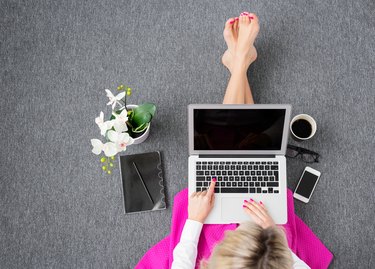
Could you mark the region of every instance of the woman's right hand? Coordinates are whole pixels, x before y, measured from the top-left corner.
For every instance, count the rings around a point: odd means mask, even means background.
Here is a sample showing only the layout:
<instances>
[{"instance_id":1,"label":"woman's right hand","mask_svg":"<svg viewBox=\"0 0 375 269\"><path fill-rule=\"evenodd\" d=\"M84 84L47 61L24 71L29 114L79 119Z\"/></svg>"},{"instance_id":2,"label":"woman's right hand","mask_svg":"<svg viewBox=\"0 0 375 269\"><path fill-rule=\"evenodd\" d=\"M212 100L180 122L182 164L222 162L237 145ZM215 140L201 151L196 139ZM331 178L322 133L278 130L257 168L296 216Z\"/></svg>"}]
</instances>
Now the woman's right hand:
<instances>
[{"instance_id":1,"label":"woman's right hand","mask_svg":"<svg viewBox=\"0 0 375 269\"><path fill-rule=\"evenodd\" d=\"M244 209L246 213L247 214L248 214L256 224L260 225L263 229L265 229L271 226L274 226L275 224L272 218L269 214L266 208L262 202L261 201L258 203L252 199L248 200L250 201L244 200L243 210Z\"/></svg>"}]
</instances>

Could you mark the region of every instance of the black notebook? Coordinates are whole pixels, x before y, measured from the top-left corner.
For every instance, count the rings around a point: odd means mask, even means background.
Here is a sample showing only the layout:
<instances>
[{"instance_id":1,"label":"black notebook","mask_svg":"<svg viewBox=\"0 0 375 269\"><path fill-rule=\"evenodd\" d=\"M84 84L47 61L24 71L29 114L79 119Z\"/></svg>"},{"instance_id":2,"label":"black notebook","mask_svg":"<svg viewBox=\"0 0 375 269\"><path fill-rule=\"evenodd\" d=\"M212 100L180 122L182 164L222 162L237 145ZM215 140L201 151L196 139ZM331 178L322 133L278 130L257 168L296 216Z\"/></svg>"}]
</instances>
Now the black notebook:
<instances>
[{"instance_id":1,"label":"black notebook","mask_svg":"<svg viewBox=\"0 0 375 269\"><path fill-rule=\"evenodd\" d=\"M152 152L148 153L120 156L120 168L122 181L125 206L125 213L131 213L143 211L160 210L166 208L163 177L160 152Z\"/></svg>"}]
</instances>

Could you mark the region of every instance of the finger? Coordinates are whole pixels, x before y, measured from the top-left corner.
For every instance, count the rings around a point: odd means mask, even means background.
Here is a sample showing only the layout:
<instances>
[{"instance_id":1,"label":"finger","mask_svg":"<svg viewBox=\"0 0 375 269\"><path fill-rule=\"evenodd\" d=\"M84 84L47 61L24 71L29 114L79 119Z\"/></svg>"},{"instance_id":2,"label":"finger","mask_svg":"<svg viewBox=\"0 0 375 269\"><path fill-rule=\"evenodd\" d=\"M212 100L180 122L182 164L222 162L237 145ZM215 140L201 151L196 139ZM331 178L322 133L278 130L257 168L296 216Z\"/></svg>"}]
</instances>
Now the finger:
<instances>
[{"instance_id":1,"label":"finger","mask_svg":"<svg viewBox=\"0 0 375 269\"><path fill-rule=\"evenodd\" d=\"M216 182L216 178L213 178L209 187L207 194L209 197L212 197L214 193L214 190Z\"/></svg>"},{"instance_id":2,"label":"finger","mask_svg":"<svg viewBox=\"0 0 375 269\"><path fill-rule=\"evenodd\" d=\"M190 196L190 198L192 198L197 195L197 192L193 192Z\"/></svg>"},{"instance_id":3,"label":"finger","mask_svg":"<svg viewBox=\"0 0 375 269\"><path fill-rule=\"evenodd\" d=\"M257 216L263 221L264 220L266 216L260 212L260 211L256 206L255 207L253 203L245 200L244 203L245 206Z\"/></svg>"},{"instance_id":4,"label":"finger","mask_svg":"<svg viewBox=\"0 0 375 269\"><path fill-rule=\"evenodd\" d=\"M250 198L250 203L263 215L266 217L268 216L268 214L264 207L263 207L258 203L255 201L251 199Z\"/></svg>"},{"instance_id":5,"label":"finger","mask_svg":"<svg viewBox=\"0 0 375 269\"><path fill-rule=\"evenodd\" d=\"M201 192L199 196L205 196L207 194L207 190L205 190Z\"/></svg>"},{"instance_id":6,"label":"finger","mask_svg":"<svg viewBox=\"0 0 375 269\"><path fill-rule=\"evenodd\" d=\"M246 214L247 214L251 217L253 221L257 223L259 225L261 225L263 222L263 220L259 218L256 214L245 205L243 205L243 208Z\"/></svg>"}]
</instances>

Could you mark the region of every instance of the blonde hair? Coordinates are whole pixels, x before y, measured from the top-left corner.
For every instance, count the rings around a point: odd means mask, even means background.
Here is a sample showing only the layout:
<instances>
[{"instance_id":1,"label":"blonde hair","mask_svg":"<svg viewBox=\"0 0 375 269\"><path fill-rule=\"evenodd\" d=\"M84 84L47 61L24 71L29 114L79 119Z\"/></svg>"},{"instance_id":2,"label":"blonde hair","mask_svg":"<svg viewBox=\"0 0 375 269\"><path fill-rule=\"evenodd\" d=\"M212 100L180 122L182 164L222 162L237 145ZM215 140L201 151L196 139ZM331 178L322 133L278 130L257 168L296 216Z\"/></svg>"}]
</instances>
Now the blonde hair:
<instances>
[{"instance_id":1,"label":"blonde hair","mask_svg":"<svg viewBox=\"0 0 375 269\"><path fill-rule=\"evenodd\" d=\"M284 231L280 228L275 226L265 229L254 223L247 222L242 224L235 230L226 232L223 241L215 247L208 261L201 261L200 266L201 269L245 269L288 269L292 268L292 258L291 253L288 247Z\"/></svg>"}]
</instances>

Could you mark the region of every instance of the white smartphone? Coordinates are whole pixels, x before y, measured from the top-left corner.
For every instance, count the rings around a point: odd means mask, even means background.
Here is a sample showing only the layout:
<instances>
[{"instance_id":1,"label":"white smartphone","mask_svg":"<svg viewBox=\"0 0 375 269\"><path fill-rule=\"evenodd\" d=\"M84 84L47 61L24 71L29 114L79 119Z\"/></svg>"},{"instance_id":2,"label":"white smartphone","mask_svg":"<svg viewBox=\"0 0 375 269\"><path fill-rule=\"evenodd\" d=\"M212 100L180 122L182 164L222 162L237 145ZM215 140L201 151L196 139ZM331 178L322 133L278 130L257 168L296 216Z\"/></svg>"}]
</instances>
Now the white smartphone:
<instances>
[{"instance_id":1,"label":"white smartphone","mask_svg":"<svg viewBox=\"0 0 375 269\"><path fill-rule=\"evenodd\" d=\"M305 203L308 203L317 184L321 174L320 172L310 167L306 167L301 177L293 195L294 197L295 198Z\"/></svg>"}]
</instances>

